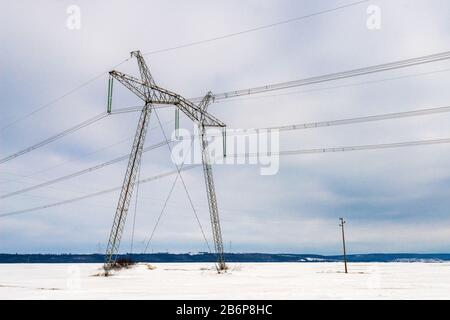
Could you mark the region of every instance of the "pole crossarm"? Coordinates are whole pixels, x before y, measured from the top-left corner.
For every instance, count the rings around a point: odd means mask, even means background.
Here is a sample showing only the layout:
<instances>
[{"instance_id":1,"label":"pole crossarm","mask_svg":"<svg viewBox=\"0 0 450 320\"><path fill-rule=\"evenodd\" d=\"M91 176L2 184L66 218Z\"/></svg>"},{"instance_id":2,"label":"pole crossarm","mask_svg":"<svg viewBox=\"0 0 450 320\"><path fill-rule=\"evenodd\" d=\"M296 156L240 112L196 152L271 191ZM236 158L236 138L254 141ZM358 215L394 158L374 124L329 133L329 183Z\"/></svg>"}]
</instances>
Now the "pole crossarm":
<instances>
[{"instance_id":1,"label":"pole crossarm","mask_svg":"<svg viewBox=\"0 0 450 320\"><path fill-rule=\"evenodd\" d=\"M130 76L118 71L111 71L110 74L113 78L117 80L141 99L148 104L163 104L174 105L180 109L188 118L197 123L201 123L207 127L224 127L227 125L207 112L203 105L203 101L198 105L197 105L178 94L143 80ZM208 94L209 99L213 99L213 94Z\"/></svg>"}]
</instances>

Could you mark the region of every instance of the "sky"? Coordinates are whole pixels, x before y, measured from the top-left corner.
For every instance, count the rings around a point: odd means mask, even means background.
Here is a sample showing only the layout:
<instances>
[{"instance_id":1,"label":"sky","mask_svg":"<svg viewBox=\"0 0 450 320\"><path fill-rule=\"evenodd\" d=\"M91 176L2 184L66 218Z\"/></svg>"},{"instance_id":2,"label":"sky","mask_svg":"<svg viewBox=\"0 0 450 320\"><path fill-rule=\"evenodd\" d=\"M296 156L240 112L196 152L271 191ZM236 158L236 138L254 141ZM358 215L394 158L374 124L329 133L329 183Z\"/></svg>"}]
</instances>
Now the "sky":
<instances>
[{"instance_id":1,"label":"sky","mask_svg":"<svg viewBox=\"0 0 450 320\"><path fill-rule=\"evenodd\" d=\"M136 61L128 58L131 51L141 49L157 83L186 97L202 96L209 91L221 92L305 78L442 52L450 50L450 2L443 0L378 0L244 34L172 50L164 50L342 6L353 1L282 0L278 1L129 1L22 1L2 1L0 63L0 158L5 157L105 111L107 94L108 71L113 69L137 75ZM409 148L281 157L278 174L264 176L257 165L214 165L214 173L225 251L335 254L342 252L338 217L345 217L348 253L399 252L450 252L450 197L449 145L444 144ZM234 129L259 128L348 118L447 106L450 99L450 60L429 64L276 92L221 101L210 106L208 111ZM118 191L62 206L0 218L0 253L87 253L104 251L118 199ZM139 113L114 115L45 146L0 165L0 195L63 176L129 153ZM449 114L436 115L280 133L280 149L285 150L374 144L450 137ZM0 201L0 214L66 200L121 185L127 162L121 162L97 171ZM199 252L208 250L182 185L178 182L149 246L149 252ZM133 250L141 253L154 227L175 177L171 176L139 186L138 201L133 197L120 252L131 251L133 219L135 223ZM212 240L205 186L200 167L182 173L210 246ZM140 177L145 178L175 169L168 148L164 147L144 153ZM115 82L113 109L142 105L141 101ZM168 135L175 128L173 107L157 110ZM145 146L159 142L164 137L153 114ZM367 25L369 5L380 9L380 29L370 29ZM80 29L69 28L67 22L73 16L66 10L75 4L80 10ZM182 116L181 126L192 130L191 122Z\"/></svg>"}]
</instances>

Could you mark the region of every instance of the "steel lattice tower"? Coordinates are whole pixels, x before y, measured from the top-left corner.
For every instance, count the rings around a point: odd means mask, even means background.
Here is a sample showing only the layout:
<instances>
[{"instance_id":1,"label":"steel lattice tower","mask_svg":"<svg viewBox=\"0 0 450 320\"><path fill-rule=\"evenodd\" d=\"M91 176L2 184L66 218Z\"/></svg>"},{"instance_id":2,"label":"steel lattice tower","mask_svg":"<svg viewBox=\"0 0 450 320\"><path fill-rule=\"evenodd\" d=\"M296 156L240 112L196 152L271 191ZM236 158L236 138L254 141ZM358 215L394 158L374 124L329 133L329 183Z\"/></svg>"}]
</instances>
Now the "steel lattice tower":
<instances>
[{"instance_id":1,"label":"steel lattice tower","mask_svg":"<svg viewBox=\"0 0 450 320\"><path fill-rule=\"evenodd\" d=\"M153 105L158 104L173 105L199 126L201 143L203 168L207 194L213 236L219 271L226 269L223 250L223 245L218 208L212 169L209 157L208 142L206 132L206 127L216 127L225 128L225 124L207 112L207 108L213 98L212 94L208 93L201 102L197 105L177 94L156 85L143 57L139 51L132 51L131 56L137 59L140 75L140 79L125 74L115 70L110 72L111 77L109 87L108 110L111 111L111 101L112 79L116 79L137 96L145 103L140 116L129 160L108 242L104 267L106 276L114 265L116 260L136 179L140 164L149 121Z\"/></svg>"}]
</instances>

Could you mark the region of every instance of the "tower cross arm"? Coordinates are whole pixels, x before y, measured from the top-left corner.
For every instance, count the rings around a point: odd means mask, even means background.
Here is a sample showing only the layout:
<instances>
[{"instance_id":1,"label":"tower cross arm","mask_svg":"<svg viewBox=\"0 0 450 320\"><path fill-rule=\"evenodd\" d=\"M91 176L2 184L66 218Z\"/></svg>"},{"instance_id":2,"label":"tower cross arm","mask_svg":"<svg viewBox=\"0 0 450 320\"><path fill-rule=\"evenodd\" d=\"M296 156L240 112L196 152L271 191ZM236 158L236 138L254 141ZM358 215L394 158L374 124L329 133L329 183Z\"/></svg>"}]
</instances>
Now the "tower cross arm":
<instances>
[{"instance_id":1,"label":"tower cross arm","mask_svg":"<svg viewBox=\"0 0 450 320\"><path fill-rule=\"evenodd\" d=\"M145 87L145 84L139 79L132 76L130 76L121 72L113 70L109 72L110 76L112 77L121 83L128 89L136 95L142 100L145 102L147 101L147 95Z\"/></svg>"},{"instance_id":2,"label":"tower cross arm","mask_svg":"<svg viewBox=\"0 0 450 320\"><path fill-rule=\"evenodd\" d=\"M185 115L193 121L201 124L206 127L224 127L227 125L207 112L206 108L203 107L202 104L198 105L180 95L151 83L142 80L115 70L110 72L110 75L121 83L146 103L155 104L162 104L173 105L180 109Z\"/></svg>"}]
</instances>

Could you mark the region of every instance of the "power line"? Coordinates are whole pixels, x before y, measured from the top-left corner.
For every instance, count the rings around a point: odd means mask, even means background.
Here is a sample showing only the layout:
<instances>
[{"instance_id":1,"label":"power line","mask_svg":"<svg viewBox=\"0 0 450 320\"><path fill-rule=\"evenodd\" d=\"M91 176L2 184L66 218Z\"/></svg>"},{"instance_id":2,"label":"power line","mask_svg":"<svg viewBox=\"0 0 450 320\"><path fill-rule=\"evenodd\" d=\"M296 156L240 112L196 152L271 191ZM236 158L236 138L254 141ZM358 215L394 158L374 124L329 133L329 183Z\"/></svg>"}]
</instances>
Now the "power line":
<instances>
[{"instance_id":1,"label":"power line","mask_svg":"<svg viewBox=\"0 0 450 320\"><path fill-rule=\"evenodd\" d=\"M111 111L111 114L121 114L139 111L141 111L144 106L132 106L130 107L117 108L117 109ZM164 109L171 108L174 106L170 105L154 105L153 108L156 109Z\"/></svg>"},{"instance_id":2,"label":"power line","mask_svg":"<svg viewBox=\"0 0 450 320\"><path fill-rule=\"evenodd\" d=\"M295 150L291 150L276 152L269 152L269 155L277 155L282 156L297 155L312 154L333 153L340 152L359 151L368 150L387 149L409 147L417 146L430 145L445 144L450 143L450 138L446 138L444 139L440 139L424 140L401 142L396 143L378 144L367 145L351 146L339 147L325 148L307 149ZM226 156L238 158L236 157L255 157L261 155L268 156L268 154L254 153L243 153L241 154L231 154Z\"/></svg>"},{"instance_id":3,"label":"power line","mask_svg":"<svg viewBox=\"0 0 450 320\"><path fill-rule=\"evenodd\" d=\"M68 135L88 126L97 122L103 119L109 115L109 114L105 112L97 115L78 124L72 127L50 137L40 142L15 153L4 158L0 159L0 164L2 164L23 155L57 140L58 140Z\"/></svg>"},{"instance_id":4,"label":"power line","mask_svg":"<svg viewBox=\"0 0 450 320\"><path fill-rule=\"evenodd\" d=\"M50 167L47 167L41 170L34 172L30 174L23 177L32 177L39 174L44 173L72 162L77 162L84 158L86 158L103 151L108 149L119 145L129 141L134 137L130 136L126 138L118 141L112 144L107 145L98 149L93 150L93 151L83 155L82 156L78 158L72 159L62 162Z\"/></svg>"},{"instance_id":5,"label":"power line","mask_svg":"<svg viewBox=\"0 0 450 320\"><path fill-rule=\"evenodd\" d=\"M13 121L7 125L0 128L0 132L1 132L22 121L49 107L54 104L84 87L99 79L104 75L108 73L109 70L101 73L84 82L76 87L70 90L58 97L57 97L45 104L22 116L18 117ZM130 59L129 57L121 62L113 66L112 68L115 68L121 65Z\"/></svg>"},{"instance_id":6,"label":"power line","mask_svg":"<svg viewBox=\"0 0 450 320\"><path fill-rule=\"evenodd\" d=\"M132 136L127 138L119 141L109 145L103 147L87 154L86 154L79 158L75 159L71 159L63 162L32 173L27 175L23 175L15 173L7 172L0 172L0 173L4 173L21 177L22 178L28 178L42 181L46 179L38 178L33 178L34 176L54 169L75 161L77 162L84 158L91 156L99 152L103 151L107 149L121 144L132 139ZM0 185L8 182L6 182L5 180L5 182L1 182ZM27 183L31 183L29 182L24 182Z\"/></svg>"},{"instance_id":7,"label":"power line","mask_svg":"<svg viewBox=\"0 0 450 320\"><path fill-rule=\"evenodd\" d=\"M376 73L398 69L436 62L450 59L450 51L403 60L377 65L350 70L341 72L306 78L285 82L271 84L250 88L219 93L214 95L215 101L243 96L256 94L273 91L321 83ZM195 97L188 100L195 102L201 101L202 97Z\"/></svg>"},{"instance_id":8,"label":"power line","mask_svg":"<svg viewBox=\"0 0 450 320\"><path fill-rule=\"evenodd\" d=\"M116 158L102 163L95 166L84 169L73 173L68 175L62 176L58 178L51 180L29 187L22 189L0 196L0 199L3 199L18 195L27 192L35 190L43 187L47 187L56 183L83 175L103 168L111 165L125 160L129 158L129 154L127 154ZM168 141L163 141L154 145L144 148L143 152L147 152L165 145Z\"/></svg>"},{"instance_id":9,"label":"power line","mask_svg":"<svg viewBox=\"0 0 450 320\"><path fill-rule=\"evenodd\" d=\"M271 152L271 155L289 156L290 155L317 154L356 151L398 148L430 145L445 144L450 143L450 138L440 139L424 140L403 142L383 144L378 144L354 146L312 149L292 150L277 152ZM9 212L0 214L0 218L50 208L75 202L113 192L122 189L120 187L113 188L86 195L81 197L74 198L59 202L32 208ZM171 175L178 174L179 170L176 170L168 172L141 180L138 182L142 184L160 179ZM255 153L245 153L243 154L230 154L229 157L251 157L258 156L261 154ZM200 164L194 164L184 167L181 171L186 171L201 166Z\"/></svg>"},{"instance_id":10,"label":"power line","mask_svg":"<svg viewBox=\"0 0 450 320\"><path fill-rule=\"evenodd\" d=\"M447 72L450 71L450 68L443 69L434 71L432 71L412 74L401 76L381 79L347 84L340 85L328 87L319 88L315 88L307 90L295 91L274 94L258 96L254 96L242 98L231 98L226 100L216 101L214 103L226 103L240 101L245 101L259 99L264 99L268 98L286 96L299 94L311 92L316 92L336 89L367 85L368 84L372 84L379 83L396 80L416 77Z\"/></svg>"},{"instance_id":11,"label":"power line","mask_svg":"<svg viewBox=\"0 0 450 320\"><path fill-rule=\"evenodd\" d=\"M369 2L369 0L362 0L364 1L359 1L317 12L293 18L269 24L256 27L233 33L231 33L203 40L197 41L192 42L181 45L147 52L142 55L151 55L171 51L203 44L215 41L234 37L262 30L271 28L282 25L287 24L298 21L325 14L333 12L365 3Z\"/></svg>"},{"instance_id":12,"label":"power line","mask_svg":"<svg viewBox=\"0 0 450 320\"><path fill-rule=\"evenodd\" d=\"M120 140L112 144L110 144L95 150L80 157L80 158L68 160L58 164L38 171L28 175L22 175L22 177L29 178L42 173L47 172L54 169L75 161L79 161L84 158L89 157L100 152L116 146L128 141L132 140L135 136L130 136L125 139ZM158 126L154 126L150 128L149 127L149 131L155 130ZM166 123L172 123L173 121L174 120L170 120L165 122Z\"/></svg>"},{"instance_id":13,"label":"power line","mask_svg":"<svg viewBox=\"0 0 450 320\"><path fill-rule=\"evenodd\" d=\"M384 114L335 120L281 126L276 126L246 130L228 131L228 136L239 135L243 135L264 130L272 130L287 131L325 127L371 122L402 118L415 117L450 112L450 106L443 107L440 107L414 110L410 111ZM129 155L127 154L111 160L110 160L89 168L64 176L36 185L22 189L0 196L0 199L11 197L17 195L40 188L44 187L88 173L122 161L128 159ZM178 140L168 140L168 139L148 147L144 148L143 153L160 147L168 143L176 142ZM195 139L198 137L190 136L185 138Z\"/></svg>"},{"instance_id":14,"label":"power line","mask_svg":"<svg viewBox=\"0 0 450 320\"><path fill-rule=\"evenodd\" d=\"M381 114L377 115L358 117L335 120L331 120L319 122L312 122L299 124L267 127L263 128L247 129L240 129L236 130L230 129L227 130L227 136L231 136L251 134L255 134L261 131L265 130L269 131L273 130L284 131L288 131L326 127L363 123L403 118L423 116L450 112L450 106L446 106L444 107L440 107L421 109L403 112ZM192 135L190 136L180 136L185 139L194 139L198 138Z\"/></svg>"},{"instance_id":15,"label":"power line","mask_svg":"<svg viewBox=\"0 0 450 320\"><path fill-rule=\"evenodd\" d=\"M32 151L64 137L79 130L97 122L111 115L133 112L141 110L143 106L137 106L135 107L130 107L120 108L110 113L103 112L74 126L52 136L38 143L13 154L2 159L0 159L0 164L2 164ZM158 106L158 108L165 108L169 106Z\"/></svg>"},{"instance_id":16,"label":"power line","mask_svg":"<svg viewBox=\"0 0 450 320\"><path fill-rule=\"evenodd\" d=\"M0 218L10 216L22 214L29 212L41 210L55 207L76 202L87 199L100 196L105 194L114 192L120 190L121 186L116 187L89 194L83 196L62 201L41 206L11 212L0 214ZM144 184L153 181L158 180L165 177L173 175L179 172L175 170L171 171L165 173L153 176L139 181L140 184ZM199 165L191 165L183 168L182 171L189 170L201 166Z\"/></svg>"},{"instance_id":17,"label":"power line","mask_svg":"<svg viewBox=\"0 0 450 320\"><path fill-rule=\"evenodd\" d=\"M425 109L422 109L404 112L392 113L377 115L335 120L328 121L307 123L301 124L281 126L275 126L259 129L255 129L255 131L262 130L272 130L285 131L326 127L344 125L360 123L380 121L384 120L393 119L412 117L443 113L450 112L450 105L445 107L441 107Z\"/></svg>"},{"instance_id":18,"label":"power line","mask_svg":"<svg viewBox=\"0 0 450 320\"><path fill-rule=\"evenodd\" d=\"M75 159L71 159L67 161L64 161L60 163L32 173L27 175L22 175L14 174L12 175L17 175L22 177L25 178L31 178L36 175L49 171L62 166L68 163L74 162L75 161L77 162L84 158L89 157L100 152L116 146L121 144L132 139L133 139L134 136L130 136L129 138L123 139L112 144L107 145L84 155L79 158ZM154 126L148 129L151 131L159 127L155 126ZM174 120L170 120L163 123L172 123L173 121ZM0 185L5 183L7 182L1 182ZM9 172L8 172L7 174L13 174ZM43 179L38 179L41 180Z\"/></svg>"},{"instance_id":19,"label":"power line","mask_svg":"<svg viewBox=\"0 0 450 320\"><path fill-rule=\"evenodd\" d=\"M113 114L119 114L128 112L128 108L139 108L137 107L127 107L125 108L121 108L110 113L103 112L74 126L56 134L42 141L13 154L2 159L0 159L0 164L2 164L34 150L60 139L68 135L88 126L97 122Z\"/></svg>"},{"instance_id":20,"label":"power line","mask_svg":"<svg viewBox=\"0 0 450 320\"><path fill-rule=\"evenodd\" d=\"M46 188L52 189L50 190L64 191L74 193L83 193L87 191L87 187L85 186L79 186L71 185L72 188L70 189L62 189L59 187L53 187L49 186ZM32 185L36 182L23 181L14 179L9 179L9 183L10 182L25 184ZM19 175L15 175L21 177L25 177L27 176ZM9 191L3 190L1 191L4 192L11 192L8 190ZM82 188L83 192L77 191ZM33 180L38 180L42 181L42 179L35 179Z\"/></svg>"}]
</instances>

